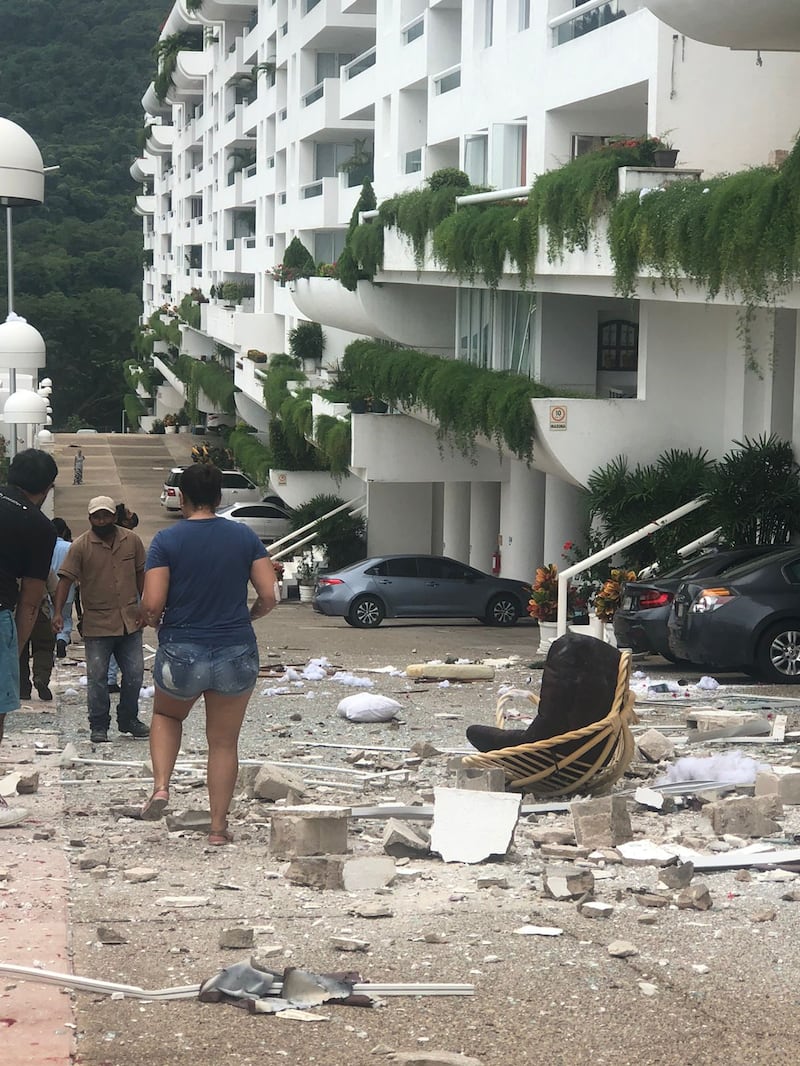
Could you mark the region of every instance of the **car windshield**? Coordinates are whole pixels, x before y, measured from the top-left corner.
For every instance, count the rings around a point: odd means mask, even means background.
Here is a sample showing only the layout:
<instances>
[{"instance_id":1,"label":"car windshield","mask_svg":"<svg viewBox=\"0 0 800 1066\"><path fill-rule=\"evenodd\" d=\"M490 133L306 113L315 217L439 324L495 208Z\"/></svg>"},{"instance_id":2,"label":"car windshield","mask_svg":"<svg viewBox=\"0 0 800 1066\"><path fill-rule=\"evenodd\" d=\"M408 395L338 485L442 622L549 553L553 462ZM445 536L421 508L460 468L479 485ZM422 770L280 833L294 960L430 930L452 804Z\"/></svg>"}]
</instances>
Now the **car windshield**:
<instances>
[{"instance_id":1,"label":"car windshield","mask_svg":"<svg viewBox=\"0 0 800 1066\"><path fill-rule=\"evenodd\" d=\"M725 580L734 580L738 578L760 570L768 566L783 566L797 558L799 549L795 547L787 547L786 551L780 551L773 554L763 555L757 557L725 571Z\"/></svg>"}]
</instances>

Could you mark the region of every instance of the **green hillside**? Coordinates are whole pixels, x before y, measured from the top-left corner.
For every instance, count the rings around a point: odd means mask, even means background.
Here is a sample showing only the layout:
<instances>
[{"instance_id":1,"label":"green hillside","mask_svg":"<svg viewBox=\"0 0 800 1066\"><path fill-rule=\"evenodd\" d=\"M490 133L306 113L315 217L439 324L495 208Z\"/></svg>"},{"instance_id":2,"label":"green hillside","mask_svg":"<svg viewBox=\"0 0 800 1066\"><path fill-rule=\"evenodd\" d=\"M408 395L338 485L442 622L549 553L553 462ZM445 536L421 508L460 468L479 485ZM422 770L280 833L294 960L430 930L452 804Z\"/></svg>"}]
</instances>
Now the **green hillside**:
<instances>
[{"instance_id":1,"label":"green hillside","mask_svg":"<svg viewBox=\"0 0 800 1066\"><path fill-rule=\"evenodd\" d=\"M0 0L0 115L20 124L37 142L46 166L59 164L61 171L46 178L45 204L14 211L15 309L43 334L47 345L47 372L54 380L53 404L55 428L63 427L70 416L78 416L97 429L120 427L124 386L121 365L130 355L132 334L141 309L141 219L131 213L136 189L129 172L142 122L141 98L155 68L151 51L170 6L169 0L140 0L134 5L121 0ZM5 217L0 220L0 322L6 318Z\"/></svg>"}]
</instances>

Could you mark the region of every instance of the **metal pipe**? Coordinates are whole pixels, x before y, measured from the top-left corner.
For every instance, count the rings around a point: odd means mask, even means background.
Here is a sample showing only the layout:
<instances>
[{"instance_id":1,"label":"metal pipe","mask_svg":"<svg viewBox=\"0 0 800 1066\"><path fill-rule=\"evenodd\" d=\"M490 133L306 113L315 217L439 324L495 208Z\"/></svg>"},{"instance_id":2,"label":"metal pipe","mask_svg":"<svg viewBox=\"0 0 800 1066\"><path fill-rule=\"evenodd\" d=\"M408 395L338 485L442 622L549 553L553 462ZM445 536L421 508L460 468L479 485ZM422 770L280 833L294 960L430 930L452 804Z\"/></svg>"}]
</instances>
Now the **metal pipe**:
<instances>
[{"instance_id":1,"label":"metal pipe","mask_svg":"<svg viewBox=\"0 0 800 1066\"><path fill-rule=\"evenodd\" d=\"M582 561L561 571L558 575L558 591L557 636L563 636L567 629L567 596L569 579L593 565L610 557L614 554L705 505L708 501L708 496L701 496L680 507L673 510L634 532L593 554Z\"/></svg>"},{"instance_id":2,"label":"metal pipe","mask_svg":"<svg viewBox=\"0 0 800 1066\"><path fill-rule=\"evenodd\" d=\"M7 266L7 317L9 320L14 310L14 281L12 227L12 207L6 206ZM9 441L9 459L13 459L17 452L17 423L9 423L10 430ZM9 397L16 393L16 367L9 367Z\"/></svg>"}]
</instances>

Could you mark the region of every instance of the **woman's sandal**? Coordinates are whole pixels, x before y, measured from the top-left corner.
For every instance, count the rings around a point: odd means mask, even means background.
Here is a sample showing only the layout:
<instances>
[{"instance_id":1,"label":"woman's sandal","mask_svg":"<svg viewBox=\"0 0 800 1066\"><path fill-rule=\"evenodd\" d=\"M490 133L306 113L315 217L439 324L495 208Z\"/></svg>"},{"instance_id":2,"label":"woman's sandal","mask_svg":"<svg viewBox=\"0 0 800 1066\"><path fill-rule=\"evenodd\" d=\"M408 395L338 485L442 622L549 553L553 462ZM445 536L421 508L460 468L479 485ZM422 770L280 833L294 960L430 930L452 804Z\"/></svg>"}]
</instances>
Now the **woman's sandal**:
<instances>
[{"instance_id":1,"label":"woman's sandal","mask_svg":"<svg viewBox=\"0 0 800 1066\"><path fill-rule=\"evenodd\" d=\"M227 829L217 832L211 831L208 836L208 844L212 846L223 846L233 842L233 834Z\"/></svg>"},{"instance_id":2,"label":"woman's sandal","mask_svg":"<svg viewBox=\"0 0 800 1066\"><path fill-rule=\"evenodd\" d=\"M142 807L140 814L141 820L152 821L159 820L162 816L165 809L169 803L169 794L167 790L160 789L155 791Z\"/></svg>"}]
</instances>

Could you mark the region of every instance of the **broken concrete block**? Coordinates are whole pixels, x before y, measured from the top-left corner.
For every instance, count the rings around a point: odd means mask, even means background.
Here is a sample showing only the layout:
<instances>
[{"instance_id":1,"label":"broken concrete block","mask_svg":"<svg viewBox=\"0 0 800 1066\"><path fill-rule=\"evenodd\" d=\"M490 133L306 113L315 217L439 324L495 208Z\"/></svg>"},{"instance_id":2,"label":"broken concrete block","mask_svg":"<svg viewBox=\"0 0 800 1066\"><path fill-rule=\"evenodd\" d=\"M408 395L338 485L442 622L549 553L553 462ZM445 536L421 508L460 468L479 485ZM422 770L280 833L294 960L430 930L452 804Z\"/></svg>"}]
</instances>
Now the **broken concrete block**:
<instances>
[{"instance_id":1,"label":"broken concrete block","mask_svg":"<svg viewBox=\"0 0 800 1066\"><path fill-rule=\"evenodd\" d=\"M238 770L235 790L245 792L249 797L253 795L252 788L261 767L249 764L240 764Z\"/></svg>"},{"instance_id":2,"label":"broken concrete block","mask_svg":"<svg viewBox=\"0 0 800 1066\"><path fill-rule=\"evenodd\" d=\"M649 892L636 892L635 899L637 905L647 908L653 908L657 909L669 907L671 901L668 896Z\"/></svg>"},{"instance_id":3,"label":"broken concrete block","mask_svg":"<svg viewBox=\"0 0 800 1066\"><path fill-rule=\"evenodd\" d=\"M612 905L598 901L588 901L579 905L578 909L580 914L587 918L600 919L610 918L614 912L614 908Z\"/></svg>"},{"instance_id":4,"label":"broken concrete block","mask_svg":"<svg viewBox=\"0 0 800 1066\"><path fill-rule=\"evenodd\" d=\"M623 864L627 866L645 865L664 866L676 864L677 858L676 853L657 846L646 840L637 840L618 845L617 850L622 857Z\"/></svg>"},{"instance_id":5,"label":"broken concrete block","mask_svg":"<svg viewBox=\"0 0 800 1066\"><path fill-rule=\"evenodd\" d=\"M254 929L251 927L232 927L221 930L218 943L220 948L227 949L251 949L254 945Z\"/></svg>"},{"instance_id":6,"label":"broken concrete block","mask_svg":"<svg viewBox=\"0 0 800 1066\"><path fill-rule=\"evenodd\" d=\"M479 876L476 881L477 887L481 889L497 887L497 888L506 889L510 888L507 876L487 875L485 876Z\"/></svg>"},{"instance_id":7,"label":"broken concrete block","mask_svg":"<svg viewBox=\"0 0 800 1066\"><path fill-rule=\"evenodd\" d=\"M656 789L644 787L638 787L634 794L634 800L638 803L650 809L660 811L663 813L671 813L675 808L675 803L673 798Z\"/></svg>"},{"instance_id":8,"label":"broken concrete block","mask_svg":"<svg viewBox=\"0 0 800 1066\"><path fill-rule=\"evenodd\" d=\"M348 825L350 809L345 807L318 805L309 805L275 810L271 815L270 851L273 855L290 858L297 856L332 855L342 855L348 851Z\"/></svg>"},{"instance_id":9,"label":"broken concrete block","mask_svg":"<svg viewBox=\"0 0 800 1066\"><path fill-rule=\"evenodd\" d=\"M280 799L286 799L289 793L292 792L301 797L305 794L306 788L304 780L295 773L289 770L269 764L265 764L260 767L253 783L251 795L255 798L273 802Z\"/></svg>"},{"instance_id":10,"label":"broken concrete block","mask_svg":"<svg viewBox=\"0 0 800 1066\"><path fill-rule=\"evenodd\" d=\"M90 870L99 866L108 866L110 862L110 854L108 850L104 849L98 849L81 855L78 861L78 867L82 870Z\"/></svg>"},{"instance_id":11,"label":"broken concrete block","mask_svg":"<svg viewBox=\"0 0 800 1066\"><path fill-rule=\"evenodd\" d=\"M555 900L566 900L577 899L593 891L594 887L594 876L591 870L567 866L547 866L543 875L543 887L546 894Z\"/></svg>"},{"instance_id":12,"label":"broken concrete block","mask_svg":"<svg viewBox=\"0 0 800 1066\"><path fill-rule=\"evenodd\" d=\"M372 891L384 887L391 883L395 875L395 868L394 861L390 856L380 855L371 855L348 859L344 864L342 873L344 887L347 892Z\"/></svg>"},{"instance_id":13,"label":"broken concrete block","mask_svg":"<svg viewBox=\"0 0 800 1066\"><path fill-rule=\"evenodd\" d=\"M563 844L542 844L540 850L543 857L555 859L563 859L573 861L588 858L590 852L590 848Z\"/></svg>"},{"instance_id":14,"label":"broken concrete block","mask_svg":"<svg viewBox=\"0 0 800 1066\"><path fill-rule=\"evenodd\" d=\"M391 1057L391 1061L402 1066L483 1066L481 1060L458 1053L430 1050L417 1050L415 1051L397 1051Z\"/></svg>"},{"instance_id":15,"label":"broken concrete block","mask_svg":"<svg viewBox=\"0 0 800 1066\"><path fill-rule=\"evenodd\" d=\"M368 941L355 938L336 936L332 936L329 941L330 946L336 950L350 952L367 952L370 945Z\"/></svg>"},{"instance_id":16,"label":"broken concrete block","mask_svg":"<svg viewBox=\"0 0 800 1066\"><path fill-rule=\"evenodd\" d=\"M127 939L123 934L109 926L102 925L97 927L97 938L100 943L106 945L120 945L128 943Z\"/></svg>"},{"instance_id":17,"label":"broken concrete block","mask_svg":"<svg viewBox=\"0 0 800 1066\"><path fill-rule=\"evenodd\" d=\"M386 904L368 901L353 905L349 912L356 916L367 919L390 918L394 916L393 912Z\"/></svg>"},{"instance_id":18,"label":"broken concrete block","mask_svg":"<svg viewBox=\"0 0 800 1066\"><path fill-rule=\"evenodd\" d=\"M429 852L430 848L430 837L426 830L416 829L401 819L390 818L386 823L383 834L383 849L386 854L396 857L418 857Z\"/></svg>"},{"instance_id":19,"label":"broken concrete block","mask_svg":"<svg viewBox=\"0 0 800 1066\"><path fill-rule=\"evenodd\" d=\"M570 804L577 844L591 849L605 847L613 847L632 840L632 828L626 800L621 796L612 795L576 801Z\"/></svg>"},{"instance_id":20,"label":"broken concrete block","mask_svg":"<svg viewBox=\"0 0 800 1066\"><path fill-rule=\"evenodd\" d=\"M417 756L422 760L438 757L444 753L428 741L417 741L410 747L410 753Z\"/></svg>"},{"instance_id":21,"label":"broken concrete block","mask_svg":"<svg viewBox=\"0 0 800 1066\"><path fill-rule=\"evenodd\" d=\"M344 890L343 869L347 857L343 855L308 856L304 855L293 858L285 873L285 878L292 883L322 890Z\"/></svg>"},{"instance_id":22,"label":"broken concrete block","mask_svg":"<svg viewBox=\"0 0 800 1066\"><path fill-rule=\"evenodd\" d=\"M126 882L133 883L146 883L157 878L158 874L158 870L152 868L142 867L136 867L123 870L123 878Z\"/></svg>"},{"instance_id":23,"label":"broken concrete block","mask_svg":"<svg viewBox=\"0 0 800 1066\"><path fill-rule=\"evenodd\" d=\"M30 771L28 772L21 772L18 777L16 788L17 793L21 795L28 795L38 792L39 784L39 775L38 771Z\"/></svg>"},{"instance_id":24,"label":"broken concrete block","mask_svg":"<svg viewBox=\"0 0 800 1066\"><path fill-rule=\"evenodd\" d=\"M699 734L724 730L729 731L729 735L769 735L771 728L769 723L761 714L746 711L741 712L718 709L697 709L689 712L686 716L687 729L691 731L696 729Z\"/></svg>"},{"instance_id":25,"label":"broken concrete block","mask_svg":"<svg viewBox=\"0 0 800 1066\"><path fill-rule=\"evenodd\" d=\"M625 958L634 956L638 954L638 949L630 942L622 940L611 941L607 949L609 955L618 958Z\"/></svg>"},{"instance_id":26,"label":"broken concrete block","mask_svg":"<svg viewBox=\"0 0 800 1066\"><path fill-rule=\"evenodd\" d=\"M169 831L192 831L204 833L209 833L211 826L210 812L197 810L188 810L171 813L166 815L166 824Z\"/></svg>"},{"instance_id":27,"label":"broken concrete block","mask_svg":"<svg viewBox=\"0 0 800 1066\"><path fill-rule=\"evenodd\" d=\"M650 729L637 736L636 745L640 753L646 761L654 763L660 762L673 757L675 752L674 744L658 730Z\"/></svg>"},{"instance_id":28,"label":"broken concrete block","mask_svg":"<svg viewBox=\"0 0 800 1066\"><path fill-rule=\"evenodd\" d=\"M485 769L464 767L462 764L456 767L456 776L455 787L459 789L479 791L504 792L506 779L504 771L499 768Z\"/></svg>"},{"instance_id":29,"label":"broken concrete block","mask_svg":"<svg viewBox=\"0 0 800 1066\"><path fill-rule=\"evenodd\" d=\"M690 861L685 862L680 862L675 865L666 867L660 870L658 876L659 884L673 890L682 889L688 886L694 874L694 864Z\"/></svg>"},{"instance_id":30,"label":"broken concrete block","mask_svg":"<svg viewBox=\"0 0 800 1066\"><path fill-rule=\"evenodd\" d=\"M431 849L439 853L444 861L475 863L494 855L505 855L511 844L521 805L521 795L492 792L479 792L462 789L452 789L437 787L434 791L434 809L431 836Z\"/></svg>"},{"instance_id":31,"label":"broken concrete block","mask_svg":"<svg viewBox=\"0 0 800 1066\"><path fill-rule=\"evenodd\" d=\"M574 846L576 842L574 831L562 828L555 828L550 828L534 829L527 834L528 838L535 844L539 845L548 844L558 844Z\"/></svg>"},{"instance_id":32,"label":"broken concrete block","mask_svg":"<svg viewBox=\"0 0 800 1066\"><path fill-rule=\"evenodd\" d=\"M775 794L756 797L734 797L707 804L702 811L710 819L713 830L719 836L730 833L746 837L769 836L781 831L781 826L776 819L782 815L782 806L779 796Z\"/></svg>"},{"instance_id":33,"label":"broken concrete block","mask_svg":"<svg viewBox=\"0 0 800 1066\"><path fill-rule=\"evenodd\" d=\"M688 887L681 890L676 897L675 901L679 909L693 909L701 911L706 911L712 907L712 901L708 887L704 883L699 883Z\"/></svg>"},{"instance_id":34,"label":"broken concrete block","mask_svg":"<svg viewBox=\"0 0 800 1066\"><path fill-rule=\"evenodd\" d=\"M781 803L787 805L800 805L800 770L791 767L775 766L768 772L759 772L756 777L755 784L755 796L777 795Z\"/></svg>"}]
</instances>

